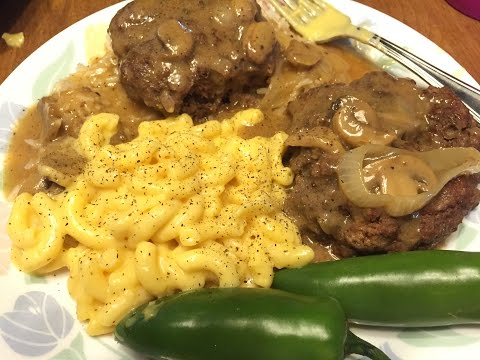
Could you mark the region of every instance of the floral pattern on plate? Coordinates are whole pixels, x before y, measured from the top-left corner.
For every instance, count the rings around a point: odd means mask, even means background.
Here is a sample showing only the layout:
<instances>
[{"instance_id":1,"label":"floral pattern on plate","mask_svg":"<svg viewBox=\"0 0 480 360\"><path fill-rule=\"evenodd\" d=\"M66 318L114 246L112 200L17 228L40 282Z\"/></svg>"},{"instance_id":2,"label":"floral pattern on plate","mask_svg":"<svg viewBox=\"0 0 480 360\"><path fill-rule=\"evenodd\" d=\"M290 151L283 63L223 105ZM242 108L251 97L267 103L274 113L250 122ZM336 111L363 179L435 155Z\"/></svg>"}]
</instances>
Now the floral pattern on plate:
<instances>
[{"instance_id":1,"label":"floral pattern on plate","mask_svg":"<svg viewBox=\"0 0 480 360\"><path fill-rule=\"evenodd\" d=\"M67 290L67 275L63 273L56 276L41 278L20 273L9 264L9 241L5 231L0 231L0 286L5 295L0 297L0 354L2 359L68 360L99 359L125 360L139 358L132 352L116 343L112 336L92 338L80 330L82 325L77 323L74 306ZM0 161L6 152L13 124L36 99L49 93L55 82L73 70L78 62L83 61L83 43L86 27L107 22L126 3L121 3L93 15L72 26L37 50L15 73L0 86ZM480 331L476 328L440 330L401 331L394 329L371 329L361 328L356 330L357 334L380 347L393 360L407 360L428 359L445 360L454 357L464 360L476 360L480 351ZM461 77L468 82L473 81L456 62L432 43L396 20L349 0L336 0L339 9L350 14L355 23L365 25L400 45L405 45L429 61ZM478 208L470 214L449 243L449 249L480 250L480 212ZM366 54L392 72L395 65L376 52ZM0 204L0 227L5 230L9 206L4 202ZM3 179L3 169L0 165L0 175Z\"/></svg>"},{"instance_id":2,"label":"floral pattern on plate","mask_svg":"<svg viewBox=\"0 0 480 360\"><path fill-rule=\"evenodd\" d=\"M19 296L16 301L12 310L4 313L0 315L0 333L3 339L13 351L19 354L29 356L37 356L46 354L58 346L62 339L66 337L72 329L75 318L64 309L53 296L39 291L30 291Z\"/></svg>"}]
</instances>

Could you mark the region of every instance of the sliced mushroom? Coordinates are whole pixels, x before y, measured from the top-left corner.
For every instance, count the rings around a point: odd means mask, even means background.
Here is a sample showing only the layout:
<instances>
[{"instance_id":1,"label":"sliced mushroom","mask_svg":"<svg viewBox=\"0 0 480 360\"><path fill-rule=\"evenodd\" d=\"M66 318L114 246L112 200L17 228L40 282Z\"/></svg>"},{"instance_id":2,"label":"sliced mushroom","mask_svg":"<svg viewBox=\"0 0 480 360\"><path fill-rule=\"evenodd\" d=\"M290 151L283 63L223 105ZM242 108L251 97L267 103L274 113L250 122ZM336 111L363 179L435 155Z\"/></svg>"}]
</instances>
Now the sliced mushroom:
<instances>
[{"instance_id":1,"label":"sliced mushroom","mask_svg":"<svg viewBox=\"0 0 480 360\"><path fill-rule=\"evenodd\" d=\"M404 216L420 209L437 194L438 194L448 181L460 175L471 174L480 172L480 152L473 148L442 148L424 152L418 152L378 145L365 145L347 152L342 158L337 168L340 188L347 198L354 204L360 207L382 207L390 216Z\"/></svg>"},{"instance_id":2,"label":"sliced mushroom","mask_svg":"<svg viewBox=\"0 0 480 360\"><path fill-rule=\"evenodd\" d=\"M369 190L374 193L389 194L395 196L413 196L425 192L434 190L438 184L438 180L432 168L420 158L407 154L397 154L373 161L365 166L363 170L364 183Z\"/></svg>"},{"instance_id":3,"label":"sliced mushroom","mask_svg":"<svg viewBox=\"0 0 480 360\"><path fill-rule=\"evenodd\" d=\"M244 48L249 59L257 64L263 64L272 51L276 42L274 30L272 26L264 20L263 22L253 23L248 27L242 39Z\"/></svg>"},{"instance_id":4,"label":"sliced mushroom","mask_svg":"<svg viewBox=\"0 0 480 360\"><path fill-rule=\"evenodd\" d=\"M170 57L175 58L184 58L190 55L193 49L194 41L191 31L183 24L177 20L171 19L160 24L157 30L157 36L167 50Z\"/></svg>"},{"instance_id":5,"label":"sliced mushroom","mask_svg":"<svg viewBox=\"0 0 480 360\"><path fill-rule=\"evenodd\" d=\"M314 44L310 44L302 42L296 40L292 40L289 45L285 52L286 59L294 66L311 67L318 63L325 55L323 48L319 47Z\"/></svg>"},{"instance_id":6,"label":"sliced mushroom","mask_svg":"<svg viewBox=\"0 0 480 360\"><path fill-rule=\"evenodd\" d=\"M340 100L340 106L333 117L332 122L332 129L348 144L355 147L368 144L387 145L393 142L397 136L393 131L389 131L382 129L380 122L375 112L368 103L353 96L346 96Z\"/></svg>"}]
</instances>

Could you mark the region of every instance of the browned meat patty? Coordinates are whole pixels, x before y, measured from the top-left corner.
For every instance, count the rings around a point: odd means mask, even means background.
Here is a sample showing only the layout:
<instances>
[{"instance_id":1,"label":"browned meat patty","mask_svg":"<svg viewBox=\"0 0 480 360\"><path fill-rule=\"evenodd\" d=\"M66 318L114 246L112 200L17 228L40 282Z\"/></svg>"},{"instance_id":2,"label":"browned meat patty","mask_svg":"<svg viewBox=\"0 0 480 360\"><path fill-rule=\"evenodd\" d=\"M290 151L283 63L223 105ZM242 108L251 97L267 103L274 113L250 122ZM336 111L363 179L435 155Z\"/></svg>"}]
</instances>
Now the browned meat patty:
<instances>
[{"instance_id":1,"label":"browned meat patty","mask_svg":"<svg viewBox=\"0 0 480 360\"><path fill-rule=\"evenodd\" d=\"M231 93L252 93L257 89L265 86L274 69L273 54L276 42L272 27L266 22L261 20L256 3L252 0L198 0L194 1L182 0L175 1L165 0L136 0L118 12L111 22L109 29L112 40L113 50L120 59L121 81L130 96L166 114L186 112L198 119L213 113L222 105L231 101L230 97Z\"/></svg>"},{"instance_id":2,"label":"browned meat patty","mask_svg":"<svg viewBox=\"0 0 480 360\"><path fill-rule=\"evenodd\" d=\"M285 204L286 213L295 219L304 237L331 246L334 253L342 257L356 255L434 247L455 230L465 215L480 202L480 193L477 188L480 178L476 176L461 176L452 180L422 209L408 216L392 217L380 208L361 208L351 203L339 189L336 168L342 155L311 147L308 143L304 146L290 147L285 160L295 173L296 177ZM334 85L311 89L303 93L288 106L292 119L290 134L297 135L308 130L322 128L331 129L332 118L338 109L339 101L347 96L353 96L366 102L378 114L387 114L400 124L408 118L416 125L406 130L391 146L414 150L426 151L441 147L474 147L480 150L480 130L464 105L447 89L429 88L423 91L415 88L413 82L403 79L395 79L384 73L370 73L349 85ZM352 146L343 143L347 149Z\"/></svg>"}]
</instances>

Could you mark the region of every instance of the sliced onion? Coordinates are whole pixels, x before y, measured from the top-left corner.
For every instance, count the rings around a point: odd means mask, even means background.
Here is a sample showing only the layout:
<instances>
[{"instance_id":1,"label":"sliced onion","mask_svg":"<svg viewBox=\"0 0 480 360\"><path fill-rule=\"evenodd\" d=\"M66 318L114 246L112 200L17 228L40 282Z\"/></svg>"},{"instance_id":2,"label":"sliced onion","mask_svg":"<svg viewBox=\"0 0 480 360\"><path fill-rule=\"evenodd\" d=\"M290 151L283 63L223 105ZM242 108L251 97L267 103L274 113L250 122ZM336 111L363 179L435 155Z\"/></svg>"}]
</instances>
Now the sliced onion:
<instances>
[{"instance_id":1,"label":"sliced onion","mask_svg":"<svg viewBox=\"0 0 480 360\"><path fill-rule=\"evenodd\" d=\"M404 216L420 209L443 188L448 181L460 175L476 173L480 172L480 152L473 148L443 148L425 152L415 152L379 145L365 145L350 151L343 156L338 167L338 174L340 187L348 199L354 204L360 207L383 207L390 216ZM438 180L437 185L429 191L410 196L395 196L388 194L378 194L370 192L364 181L363 167L365 158L383 158L403 154L417 157L429 165L434 172Z\"/></svg>"}]
</instances>

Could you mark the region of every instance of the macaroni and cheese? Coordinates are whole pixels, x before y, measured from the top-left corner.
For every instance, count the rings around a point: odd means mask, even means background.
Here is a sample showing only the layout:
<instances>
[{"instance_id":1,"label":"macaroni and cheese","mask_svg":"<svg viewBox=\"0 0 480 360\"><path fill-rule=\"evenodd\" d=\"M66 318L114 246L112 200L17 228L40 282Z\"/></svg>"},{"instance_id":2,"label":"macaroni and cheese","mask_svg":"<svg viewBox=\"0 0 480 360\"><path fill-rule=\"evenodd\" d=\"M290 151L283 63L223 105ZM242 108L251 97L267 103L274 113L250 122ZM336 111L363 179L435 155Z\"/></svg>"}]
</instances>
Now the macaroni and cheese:
<instances>
[{"instance_id":1,"label":"macaroni and cheese","mask_svg":"<svg viewBox=\"0 0 480 360\"><path fill-rule=\"evenodd\" d=\"M95 335L111 332L118 321L131 309L151 299L175 292L207 286L236 287L270 287L275 268L303 266L313 260L313 250L302 244L296 226L281 212L286 189L294 180L290 169L283 166L281 157L284 149L285 133L278 133L271 138L259 137L244 139L238 135L240 128L261 122L264 116L259 110L251 109L237 113L231 120L210 121L194 126L191 118L186 115L159 121L146 121L140 124L137 137L130 142L111 146L110 140L117 130L118 115L104 113L91 116L82 127L74 148L87 160L83 173L73 182L65 182L53 172L49 175L66 190L57 195L23 193L16 198L8 225L8 232L12 240L12 260L22 271L47 273L66 266L70 272L69 291L77 303L78 319L88 321L87 333Z\"/></svg>"}]
</instances>

